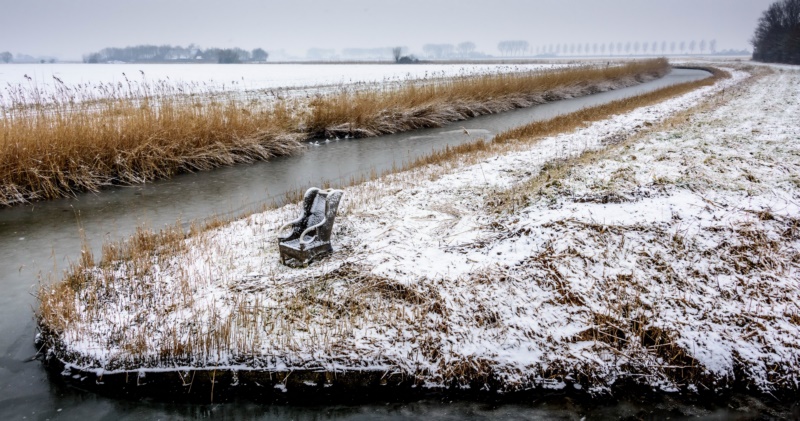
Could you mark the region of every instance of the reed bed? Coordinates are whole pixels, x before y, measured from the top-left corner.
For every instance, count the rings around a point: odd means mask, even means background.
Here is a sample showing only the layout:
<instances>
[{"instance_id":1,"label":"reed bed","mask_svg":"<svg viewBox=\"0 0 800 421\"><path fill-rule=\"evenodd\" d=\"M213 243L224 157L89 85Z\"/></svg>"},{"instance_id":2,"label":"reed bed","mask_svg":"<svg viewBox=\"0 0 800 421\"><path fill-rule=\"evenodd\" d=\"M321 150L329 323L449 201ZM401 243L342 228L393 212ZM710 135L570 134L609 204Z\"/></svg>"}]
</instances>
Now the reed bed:
<instances>
[{"instance_id":1,"label":"reed bed","mask_svg":"<svg viewBox=\"0 0 800 421\"><path fill-rule=\"evenodd\" d=\"M70 196L83 191L98 191L105 186L136 184L169 177L182 172L205 170L295 153L303 148L303 140L318 137L367 137L425 127L436 127L453 121L626 86L663 75L670 68L663 58L613 66L590 66L558 70L456 77L421 83L410 82L398 88L360 89L346 86L329 93L305 97L287 97L263 92L247 95L214 92L202 85L173 83L169 81L120 83L116 84L67 86L56 79L56 91L47 93L34 85L9 87L0 96L0 131L2 135L0 146L0 206L9 206L32 201Z\"/></svg>"}]
</instances>

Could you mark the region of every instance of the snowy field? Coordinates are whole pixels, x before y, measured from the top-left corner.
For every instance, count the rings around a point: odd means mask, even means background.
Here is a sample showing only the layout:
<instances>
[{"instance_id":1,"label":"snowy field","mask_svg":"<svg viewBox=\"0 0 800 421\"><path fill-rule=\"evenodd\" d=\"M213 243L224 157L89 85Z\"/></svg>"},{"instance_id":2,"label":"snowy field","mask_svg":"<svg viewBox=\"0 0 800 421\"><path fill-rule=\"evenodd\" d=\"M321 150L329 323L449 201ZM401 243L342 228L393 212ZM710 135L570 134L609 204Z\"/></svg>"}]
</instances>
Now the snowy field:
<instances>
[{"instance_id":1,"label":"snowy field","mask_svg":"<svg viewBox=\"0 0 800 421\"><path fill-rule=\"evenodd\" d=\"M137 364L154 371L207 366L240 370L374 370L406 373L432 386L468 382L489 373L508 390L535 386L606 389L627 378L667 391L722 390L736 380L763 392L798 388L800 376L800 71L781 71L759 76L731 70L733 77L708 87L475 163L419 168L347 189L334 232L335 255L300 270L283 267L278 260L275 229L298 215L297 205L255 215L205 233L183 244L175 255L92 270L96 282L76 295L74 319L65 327L63 355L80 355L70 365L106 373ZM611 152L529 192L530 180L548 165L609 148ZM497 206L497 198L514 191L527 198L525 206L511 211ZM160 362L165 354L187 363L181 367Z\"/></svg>"},{"instance_id":2,"label":"snowy field","mask_svg":"<svg viewBox=\"0 0 800 421\"><path fill-rule=\"evenodd\" d=\"M232 65L210 64L13 64L0 66L0 87L11 85L35 86L45 90L52 89L55 76L69 86L81 84L114 84L125 81L125 76L135 82L168 80L175 83L199 84L210 89L247 90L306 87L324 85L349 84L357 82L376 83L428 78L503 72L525 71L566 67L566 64L531 64L509 65L479 64L430 64L408 65L380 64L242 64ZM27 80L25 74L32 79Z\"/></svg>"}]
</instances>

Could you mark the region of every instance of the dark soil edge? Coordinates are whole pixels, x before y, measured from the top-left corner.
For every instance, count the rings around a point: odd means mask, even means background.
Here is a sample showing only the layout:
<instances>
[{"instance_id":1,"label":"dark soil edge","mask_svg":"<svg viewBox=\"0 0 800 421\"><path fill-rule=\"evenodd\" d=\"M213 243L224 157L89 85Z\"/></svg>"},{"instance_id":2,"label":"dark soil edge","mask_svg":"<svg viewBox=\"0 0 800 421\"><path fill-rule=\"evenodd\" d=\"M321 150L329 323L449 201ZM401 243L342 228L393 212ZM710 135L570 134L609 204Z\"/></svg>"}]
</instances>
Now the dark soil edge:
<instances>
[{"instance_id":1,"label":"dark soil edge","mask_svg":"<svg viewBox=\"0 0 800 421\"><path fill-rule=\"evenodd\" d=\"M560 374L522 390L506 392L503 388L503 379L492 377L462 385L430 387L421 380L403 373L365 370L334 371L304 370L281 371L216 369L208 368L185 371L130 371L99 375L95 370L83 370L66 364L46 351L42 351L42 359L50 381L69 387L117 399L137 400L146 399L163 402L177 402L201 404L230 402L243 399L259 403L303 405L338 404L363 404L381 402L407 402L431 399L451 401L455 400L492 403L513 403L551 401L565 398L587 407L613 405L623 400L655 403L668 401L708 408L728 408L743 398L753 398L787 417L800 416L800 391L790 390L765 393L756 390L744 381L727 378L719 378L717 391L706 389L690 392L686 389L676 392L670 392L636 381L634 377L617 379L609 389L601 392L590 392L585 381L568 380ZM563 387L546 386L561 383Z\"/></svg>"}]
</instances>

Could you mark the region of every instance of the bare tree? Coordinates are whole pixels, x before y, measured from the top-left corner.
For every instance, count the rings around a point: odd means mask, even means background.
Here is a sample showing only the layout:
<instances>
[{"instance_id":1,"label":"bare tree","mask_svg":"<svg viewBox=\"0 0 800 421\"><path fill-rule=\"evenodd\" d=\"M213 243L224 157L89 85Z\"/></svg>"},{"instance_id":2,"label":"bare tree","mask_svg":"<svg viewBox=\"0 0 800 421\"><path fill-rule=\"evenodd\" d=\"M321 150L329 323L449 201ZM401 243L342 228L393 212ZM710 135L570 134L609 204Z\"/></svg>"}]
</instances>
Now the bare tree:
<instances>
[{"instance_id":1,"label":"bare tree","mask_svg":"<svg viewBox=\"0 0 800 421\"><path fill-rule=\"evenodd\" d=\"M519 41L520 52L523 53L529 50L529 44L528 42L523 40L524 41Z\"/></svg>"},{"instance_id":2,"label":"bare tree","mask_svg":"<svg viewBox=\"0 0 800 421\"><path fill-rule=\"evenodd\" d=\"M512 41L503 41L498 44L498 50L500 50L502 55L515 55L524 53L529 50L529 42L522 40L514 40Z\"/></svg>"},{"instance_id":3,"label":"bare tree","mask_svg":"<svg viewBox=\"0 0 800 421\"><path fill-rule=\"evenodd\" d=\"M399 62L402 55L402 47L396 47L392 48L392 54L395 61L397 63Z\"/></svg>"},{"instance_id":4,"label":"bare tree","mask_svg":"<svg viewBox=\"0 0 800 421\"><path fill-rule=\"evenodd\" d=\"M646 55L649 47L649 44L647 42L643 42L645 43L642 43L642 50L644 55Z\"/></svg>"},{"instance_id":5,"label":"bare tree","mask_svg":"<svg viewBox=\"0 0 800 421\"><path fill-rule=\"evenodd\" d=\"M251 55L253 61L262 62L267 61L269 55L266 51L261 48L257 48L252 50Z\"/></svg>"},{"instance_id":6,"label":"bare tree","mask_svg":"<svg viewBox=\"0 0 800 421\"><path fill-rule=\"evenodd\" d=\"M469 42L463 42L458 44L457 49L459 53L459 55L463 57L467 57L469 56L475 51L476 47L475 43L471 42L467 41Z\"/></svg>"},{"instance_id":7,"label":"bare tree","mask_svg":"<svg viewBox=\"0 0 800 421\"><path fill-rule=\"evenodd\" d=\"M692 53L693 54L696 47L696 42L697 41L693 40L689 43L689 47L690 53Z\"/></svg>"},{"instance_id":8,"label":"bare tree","mask_svg":"<svg viewBox=\"0 0 800 421\"><path fill-rule=\"evenodd\" d=\"M86 63L90 63L92 64L99 63L103 62L104 58L98 53L90 53L90 54L83 56L83 62Z\"/></svg>"},{"instance_id":9,"label":"bare tree","mask_svg":"<svg viewBox=\"0 0 800 421\"><path fill-rule=\"evenodd\" d=\"M13 56L10 52L6 51L1 53L0 54L0 61L4 62L5 63L9 63L13 60Z\"/></svg>"},{"instance_id":10,"label":"bare tree","mask_svg":"<svg viewBox=\"0 0 800 421\"><path fill-rule=\"evenodd\" d=\"M453 56L455 49L455 48L453 44L441 44L441 46L442 54L443 58L449 58Z\"/></svg>"},{"instance_id":11,"label":"bare tree","mask_svg":"<svg viewBox=\"0 0 800 421\"><path fill-rule=\"evenodd\" d=\"M716 43L717 43L716 39L712 39L709 43L709 47L711 54L715 54L716 52Z\"/></svg>"},{"instance_id":12,"label":"bare tree","mask_svg":"<svg viewBox=\"0 0 800 421\"><path fill-rule=\"evenodd\" d=\"M667 43L666 41L662 41L660 50L662 54L665 54L667 49Z\"/></svg>"},{"instance_id":13,"label":"bare tree","mask_svg":"<svg viewBox=\"0 0 800 421\"><path fill-rule=\"evenodd\" d=\"M423 50L428 57L433 58L440 57L441 55L441 50L438 44L426 44L424 45L423 46Z\"/></svg>"},{"instance_id":14,"label":"bare tree","mask_svg":"<svg viewBox=\"0 0 800 421\"><path fill-rule=\"evenodd\" d=\"M452 52L453 48L452 44L425 44L423 47L423 51L431 58L440 59L445 57L448 52ZM449 48L446 47L449 46Z\"/></svg>"},{"instance_id":15,"label":"bare tree","mask_svg":"<svg viewBox=\"0 0 800 421\"><path fill-rule=\"evenodd\" d=\"M686 49L686 43L685 41L681 41L679 45L679 49L682 54L685 53Z\"/></svg>"},{"instance_id":16,"label":"bare tree","mask_svg":"<svg viewBox=\"0 0 800 421\"><path fill-rule=\"evenodd\" d=\"M706 48L706 43L705 39L704 39L700 41L699 45L699 49L701 54L705 52Z\"/></svg>"},{"instance_id":17,"label":"bare tree","mask_svg":"<svg viewBox=\"0 0 800 421\"><path fill-rule=\"evenodd\" d=\"M754 34L750 42L754 46L753 59L758 61L800 64L800 0L779 0L772 4L760 17Z\"/></svg>"}]
</instances>

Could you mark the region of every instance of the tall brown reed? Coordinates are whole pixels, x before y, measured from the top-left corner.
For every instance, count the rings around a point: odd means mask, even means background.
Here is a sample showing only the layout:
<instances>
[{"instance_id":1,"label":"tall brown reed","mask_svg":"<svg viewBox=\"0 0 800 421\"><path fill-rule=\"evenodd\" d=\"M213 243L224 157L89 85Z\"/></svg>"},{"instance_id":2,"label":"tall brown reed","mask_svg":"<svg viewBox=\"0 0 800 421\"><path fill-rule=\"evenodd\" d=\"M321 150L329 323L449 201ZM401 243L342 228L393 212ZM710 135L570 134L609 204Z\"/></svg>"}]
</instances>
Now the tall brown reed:
<instances>
[{"instance_id":1,"label":"tall brown reed","mask_svg":"<svg viewBox=\"0 0 800 421\"><path fill-rule=\"evenodd\" d=\"M358 90L343 88L336 92L307 99L262 95L218 94L201 85L175 84L168 81L90 85L67 86L56 79L56 91L48 93L34 85L9 87L0 99L0 163L0 206L73 195L83 191L97 191L104 186L134 184L172 176L177 173L262 160L295 152L302 148L301 140L317 136L347 136L362 137L442 125L448 122L627 85L662 74L668 70L667 60L657 59L612 66L590 66L560 70L458 77L422 83L408 83L396 89L376 89Z\"/></svg>"}]
</instances>

